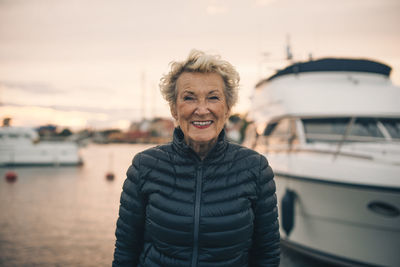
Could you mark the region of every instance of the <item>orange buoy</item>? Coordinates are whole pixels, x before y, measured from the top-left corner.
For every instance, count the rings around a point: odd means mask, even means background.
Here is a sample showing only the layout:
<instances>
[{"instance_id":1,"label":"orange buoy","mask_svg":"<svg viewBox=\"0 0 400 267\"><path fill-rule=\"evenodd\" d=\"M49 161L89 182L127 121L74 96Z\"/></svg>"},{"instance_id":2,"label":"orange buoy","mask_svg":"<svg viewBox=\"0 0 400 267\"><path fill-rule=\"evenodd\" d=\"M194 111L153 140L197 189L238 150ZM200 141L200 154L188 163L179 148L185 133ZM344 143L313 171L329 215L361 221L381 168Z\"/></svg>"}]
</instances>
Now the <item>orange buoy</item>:
<instances>
[{"instance_id":1,"label":"orange buoy","mask_svg":"<svg viewBox=\"0 0 400 267\"><path fill-rule=\"evenodd\" d=\"M112 172L108 172L106 175L106 179L110 181L114 180L114 176L115 177L113 173Z\"/></svg>"},{"instance_id":2,"label":"orange buoy","mask_svg":"<svg viewBox=\"0 0 400 267\"><path fill-rule=\"evenodd\" d=\"M17 176L16 172L12 171L8 171L7 173L6 171L5 177L6 181L11 182L15 182L17 180Z\"/></svg>"}]
</instances>

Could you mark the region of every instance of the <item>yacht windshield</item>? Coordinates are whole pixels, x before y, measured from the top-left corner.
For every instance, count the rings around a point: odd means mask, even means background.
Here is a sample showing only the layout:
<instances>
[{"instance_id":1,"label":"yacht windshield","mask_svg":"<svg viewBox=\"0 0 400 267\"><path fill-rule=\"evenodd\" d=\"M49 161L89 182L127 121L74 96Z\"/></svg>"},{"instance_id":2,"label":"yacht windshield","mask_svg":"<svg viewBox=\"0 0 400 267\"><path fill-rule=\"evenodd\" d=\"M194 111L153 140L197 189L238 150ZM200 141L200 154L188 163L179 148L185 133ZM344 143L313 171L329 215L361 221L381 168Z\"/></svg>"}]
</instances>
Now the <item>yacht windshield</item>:
<instances>
[{"instance_id":1,"label":"yacht windshield","mask_svg":"<svg viewBox=\"0 0 400 267\"><path fill-rule=\"evenodd\" d=\"M384 138L384 136L380 130L379 129L377 124L377 120L372 118L357 118L355 122L351 127L349 135L351 137L367 137L380 138Z\"/></svg>"},{"instance_id":2,"label":"yacht windshield","mask_svg":"<svg viewBox=\"0 0 400 267\"><path fill-rule=\"evenodd\" d=\"M392 119L382 119L380 120L383 125L393 139L400 139L400 119L394 118Z\"/></svg>"},{"instance_id":3,"label":"yacht windshield","mask_svg":"<svg viewBox=\"0 0 400 267\"><path fill-rule=\"evenodd\" d=\"M313 119L302 119L307 142L312 142L321 141L328 142L351 141L356 142L374 141L385 140L385 137L377 125L378 120L374 118L358 118L353 121L349 118L315 118Z\"/></svg>"}]
</instances>

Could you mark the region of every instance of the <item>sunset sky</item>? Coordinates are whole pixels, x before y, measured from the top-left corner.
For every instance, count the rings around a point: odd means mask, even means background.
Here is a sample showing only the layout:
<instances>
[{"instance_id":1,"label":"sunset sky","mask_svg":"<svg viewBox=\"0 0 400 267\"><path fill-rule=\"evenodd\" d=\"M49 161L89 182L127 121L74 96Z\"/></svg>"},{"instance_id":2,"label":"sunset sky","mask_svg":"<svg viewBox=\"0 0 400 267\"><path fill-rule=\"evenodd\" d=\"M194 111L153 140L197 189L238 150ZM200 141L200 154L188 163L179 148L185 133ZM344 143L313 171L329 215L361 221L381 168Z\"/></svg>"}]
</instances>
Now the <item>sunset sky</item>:
<instances>
[{"instance_id":1,"label":"sunset sky","mask_svg":"<svg viewBox=\"0 0 400 267\"><path fill-rule=\"evenodd\" d=\"M250 103L249 98L256 83L287 64L285 60L285 45L289 39L295 61L307 60L310 53L314 58L335 57L367 58L384 62L392 67L392 81L400 86L400 0L392 0L199 0L195 1L159 0L140 1L126 0L0 0L0 113L2 118L6 116L12 117L14 125L36 126L51 123L75 129L87 127L99 128L114 127L126 128L131 121L153 116L170 117L169 110L158 89L159 78L168 70L168 63L173 60L183 60L193 48L220 55L235 65L241 76L241 90L236 112L246 112Z\"/></svg>"}]
</instances>

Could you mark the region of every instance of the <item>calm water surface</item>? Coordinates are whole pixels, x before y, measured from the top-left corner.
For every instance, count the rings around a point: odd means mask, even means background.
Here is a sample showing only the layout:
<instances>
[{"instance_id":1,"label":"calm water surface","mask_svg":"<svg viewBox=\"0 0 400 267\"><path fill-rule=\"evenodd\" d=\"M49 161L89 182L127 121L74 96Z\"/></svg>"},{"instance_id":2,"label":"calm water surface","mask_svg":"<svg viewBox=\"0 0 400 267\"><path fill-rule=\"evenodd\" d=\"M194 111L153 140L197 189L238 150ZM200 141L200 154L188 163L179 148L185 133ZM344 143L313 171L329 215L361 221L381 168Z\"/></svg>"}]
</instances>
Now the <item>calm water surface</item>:
<instances>
[{"instance_id":1,"label":"calm water surface","mask_svg":"<svg viewBox=\"0 0 400 267\"><path fill-rule=\"evenodd\" d=\"M85 164L80 167L28 167L12 169L18 173L18 180L13 183L6 182L4 178L5 174L11 168L0 168L0 266L111 266L115 240L114 234L119 205L119 199L126 171L134 155L152 145L112 145L90 145L82 149L81 153ZM304 257L289 250L283 249L281 266L323 266L311 259ZM105 180L105 174L110 171L116 175L114 181Z\"/></svg>"}]
</instances>

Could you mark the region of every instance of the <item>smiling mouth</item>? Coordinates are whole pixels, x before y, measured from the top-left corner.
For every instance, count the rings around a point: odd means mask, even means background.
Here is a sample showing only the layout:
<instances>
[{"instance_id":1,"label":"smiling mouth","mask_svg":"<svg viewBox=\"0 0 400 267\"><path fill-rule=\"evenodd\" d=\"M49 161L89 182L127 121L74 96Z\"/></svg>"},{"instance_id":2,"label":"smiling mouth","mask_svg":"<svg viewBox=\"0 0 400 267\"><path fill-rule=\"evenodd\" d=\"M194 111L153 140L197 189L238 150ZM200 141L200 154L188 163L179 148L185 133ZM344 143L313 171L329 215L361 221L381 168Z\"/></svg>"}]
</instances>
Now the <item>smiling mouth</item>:
<instances>
[{"instance_id":1,"label":"smiling mouth","mask_svg":"<svg viewBox=\"0 0 400 267\"><path fill-rule=\"evenodd\" d=\"M192 124L194 126L197 128L206 128L212 124L214 122L210 120L208 121L193 121Z\"/></svg>"}]
</instances>

